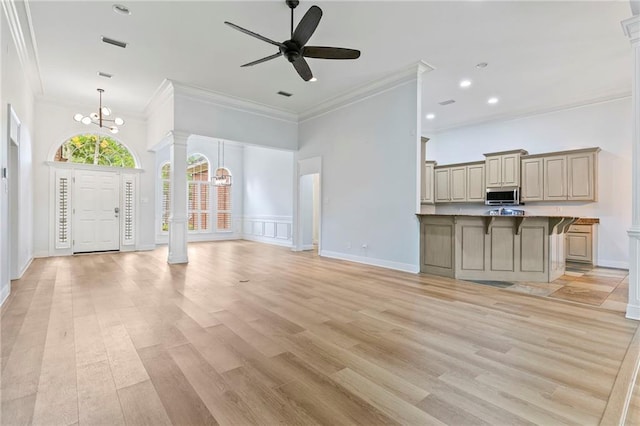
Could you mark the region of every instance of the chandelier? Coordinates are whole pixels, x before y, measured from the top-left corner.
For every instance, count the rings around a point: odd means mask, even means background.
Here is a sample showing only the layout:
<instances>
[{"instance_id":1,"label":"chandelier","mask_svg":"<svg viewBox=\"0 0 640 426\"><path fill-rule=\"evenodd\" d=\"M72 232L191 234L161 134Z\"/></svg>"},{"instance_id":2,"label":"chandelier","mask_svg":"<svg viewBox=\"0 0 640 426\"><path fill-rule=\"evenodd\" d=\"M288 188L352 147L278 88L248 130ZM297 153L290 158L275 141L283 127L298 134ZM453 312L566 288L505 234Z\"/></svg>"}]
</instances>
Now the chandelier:
<instances>
[{"instance_id":1,"label":"chandelier","mask_svg":"<svg viewBox=\"0 0 640 426\"><path fill-rule=\"evenodd\" d=\"M73 118L75 121L80 122L86 125L93 124L98 126L101 128L107 128L111 133L116 134L119 130L118 126L124 125L124 121L121 117L109 118L105 118L111 116L112 112L108 107L102 105L102 95L104 89L98 88L99 96L99 106L98 113L94 112L86 116L80 113L75 114Z\"/></svg>"},{"instance_id":2,"label":"chandelier","mask_svg":"<svg viewBox=\"0 0 640 426\"><path fill-rule=\"evenodd\" d=\"M215 172L211 180L214 186L230 186L232 183L232 177L228 169L224 168L224 142L222 142L218 141L218 167Z\"/></svg>"}]
</instances>

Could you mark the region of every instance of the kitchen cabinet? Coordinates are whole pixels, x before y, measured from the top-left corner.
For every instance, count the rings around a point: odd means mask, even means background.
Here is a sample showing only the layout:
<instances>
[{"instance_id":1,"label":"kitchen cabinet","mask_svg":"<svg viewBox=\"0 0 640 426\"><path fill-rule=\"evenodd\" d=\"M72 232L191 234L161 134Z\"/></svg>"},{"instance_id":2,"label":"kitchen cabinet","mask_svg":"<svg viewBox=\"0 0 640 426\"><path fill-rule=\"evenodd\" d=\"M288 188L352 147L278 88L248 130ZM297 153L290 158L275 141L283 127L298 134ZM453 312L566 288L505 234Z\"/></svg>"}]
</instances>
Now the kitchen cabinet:
<instances>
[{"instance_id":1,"label":"kitchen cabinet","mask_svg":"<svg viewBox=\"0 0 640 426\"><path fill-rule=\"evenodd\" d=\"M452 165L445 165L435 167L434 177L435 181L435 203L454 202L483 202L485 192L484 181L484 170L485 166L484 162L474 162Z\"/></svg>"},{"instance_id":2,"label":"kitchen cabinet","mask_svg":"<svg viewBox=\"0 0 640 426\"><path fill-rule=\"evenodd\" d=\"M486 188L507 187L516 187L520 186L520 170L521 156L527 154L527 151L521 150L514 150L495 153L484 154L486 158L485 163Z\"/></svg>"},{"instance_id":3,"label":"kitchen cabinet","mask_svg":"<svg viewBox=\"0 0 640 426\"><path fill-rule=\"evenodd\" d=\"M566 259L568 260L589 263L593 263L593 246L592 225L571 225L566 234Z\"/></svg>"},{"instance_id":4,"label":"kitchen cabinet","mask_svg":"<svg viewBox=\"0 0 640 426\"><path fill-rule=\"evenodd\" d=\"M525 202L540 201L597 201L597 156L600 148L587 148L575 150L523 156L521 160L521 201Z\"/></svg>"},{"instance_id":5,"label":"kitchen cabinet","mask_svg":"<svg viewBox=\"0 0 640 426\"><path fill-rule=\"evenodd\" d=\"M543 169L544 171L543 162L544 164L543 158L538 157L536 158L523 158L521 161L521 190L520 194L522 202L541 201L544 199L543 194Z\"/></svg>"},{"instance_id":6,"label":"kitchen cabinet","mask_svg":"<svg viewBox=\"0 0 640 426\"><path fill-rule=\"evenodd\" d=\"M434 168L437 163L434 161L425 161L422 173L421 198L421 204L432 204L435 202L434 187Z\"/></svg>"}]
</instances>

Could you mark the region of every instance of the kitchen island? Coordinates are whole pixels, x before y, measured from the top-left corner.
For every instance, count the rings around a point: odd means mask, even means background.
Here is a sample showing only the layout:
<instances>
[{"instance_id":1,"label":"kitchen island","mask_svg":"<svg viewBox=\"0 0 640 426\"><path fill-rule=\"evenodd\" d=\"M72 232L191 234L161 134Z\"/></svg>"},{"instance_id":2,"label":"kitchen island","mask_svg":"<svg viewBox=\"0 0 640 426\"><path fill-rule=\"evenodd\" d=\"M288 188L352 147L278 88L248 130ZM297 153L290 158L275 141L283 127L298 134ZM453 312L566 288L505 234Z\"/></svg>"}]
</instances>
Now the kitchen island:
<instances>
[{"instance_id":1,"label":"kitchen island","mask_svg":"<svg viewBox=\"0 0 640 426\"><path fill-rule=\"evenodd\" d=\"M577 217L557 216L528 216L429 214L417 214L420 221L420 272L466 280L520 281L551 282L565 273L565 257L564 234Z\"/></svg>"}]
</instances>

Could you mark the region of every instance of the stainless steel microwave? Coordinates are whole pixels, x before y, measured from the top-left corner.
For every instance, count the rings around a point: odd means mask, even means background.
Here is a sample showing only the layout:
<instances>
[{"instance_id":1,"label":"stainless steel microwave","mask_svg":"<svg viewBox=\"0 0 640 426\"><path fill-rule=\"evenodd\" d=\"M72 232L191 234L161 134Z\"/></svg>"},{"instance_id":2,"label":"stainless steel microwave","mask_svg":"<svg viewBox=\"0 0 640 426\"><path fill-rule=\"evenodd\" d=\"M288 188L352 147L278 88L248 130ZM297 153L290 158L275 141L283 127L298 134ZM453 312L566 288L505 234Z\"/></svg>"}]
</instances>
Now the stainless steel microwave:
<instances>
[{"instance_id":1,"label":"stainless steel microwave","mask_svg":"<svg viewBox=\"0 0 640 426\"><path fill-rule=\"evenodd\" d=\"M520 200L519 187L502 187L500 188L487 188L486 191L485 204L494 206L498 205L499 206L510 205L508 206L516 205L520 205Z\"/></svg>"}]
</instances>

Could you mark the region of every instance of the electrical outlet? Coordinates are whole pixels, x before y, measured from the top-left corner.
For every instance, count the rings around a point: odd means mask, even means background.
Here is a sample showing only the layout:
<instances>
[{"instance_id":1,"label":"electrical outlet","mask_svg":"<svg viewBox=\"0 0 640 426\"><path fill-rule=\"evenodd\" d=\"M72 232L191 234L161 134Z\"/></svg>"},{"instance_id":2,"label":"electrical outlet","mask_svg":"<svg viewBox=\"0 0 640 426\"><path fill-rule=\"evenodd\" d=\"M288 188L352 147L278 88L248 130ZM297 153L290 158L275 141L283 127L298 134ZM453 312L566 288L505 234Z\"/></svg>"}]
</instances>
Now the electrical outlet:
<instances>
[{"instance_id":1,"label":"electrical outlet","mask_svg":"<svg viewBox=\"0 0 640 426\"><path fill-rule=\"evenodd\" d=\"M361 247L364 249L367 249L368 248L368 244L367 243L363 243Z\"/></svg>"}]
</instances>

